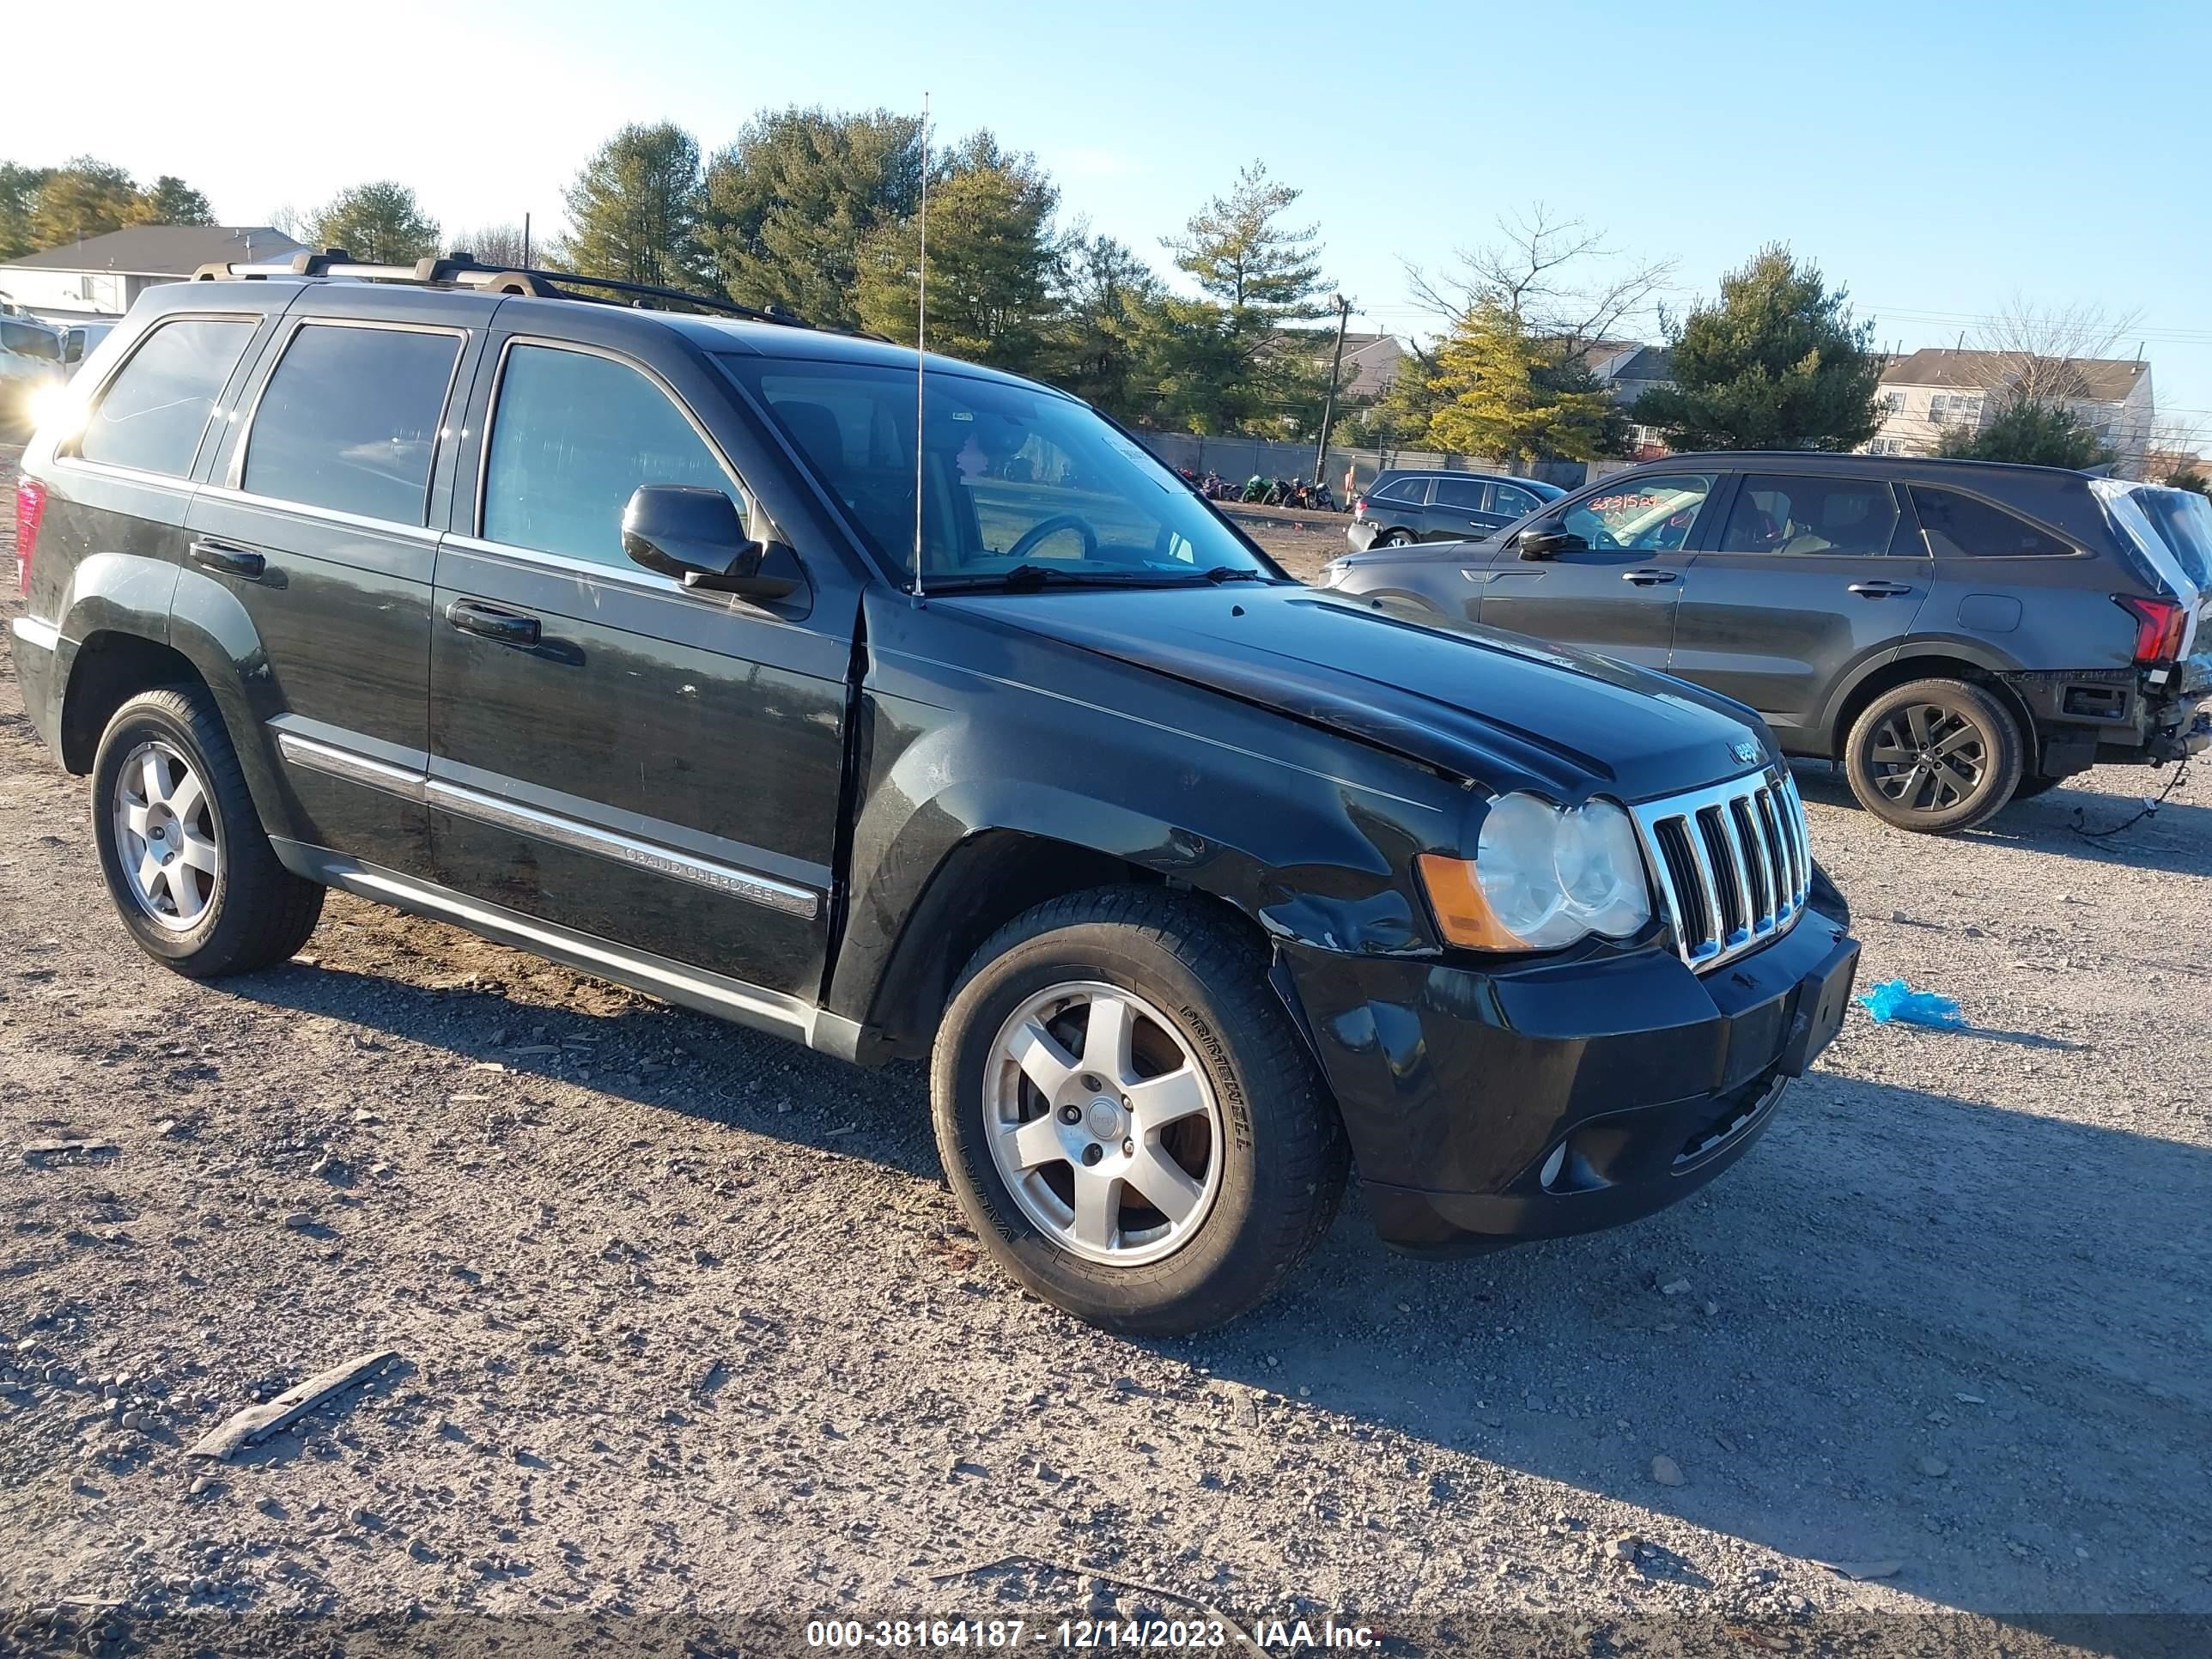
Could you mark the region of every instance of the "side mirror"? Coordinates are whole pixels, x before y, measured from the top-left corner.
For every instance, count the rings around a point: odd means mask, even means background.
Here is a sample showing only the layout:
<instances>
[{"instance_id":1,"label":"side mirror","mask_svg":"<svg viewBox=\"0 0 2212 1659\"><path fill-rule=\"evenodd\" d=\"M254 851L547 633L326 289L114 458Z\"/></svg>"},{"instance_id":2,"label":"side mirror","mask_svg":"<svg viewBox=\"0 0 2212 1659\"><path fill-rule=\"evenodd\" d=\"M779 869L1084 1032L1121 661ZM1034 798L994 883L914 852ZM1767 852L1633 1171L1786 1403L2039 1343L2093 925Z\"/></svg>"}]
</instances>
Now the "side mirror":
<instances>
[{"instance_id":1,"label":"side mirror","mask_svg":"<svg viewBox=\"0 0 2212 1659\"><path fill-rule=\"evenodd\" d=\"M1534 526L1522 532L1517 540L1519 556L1524 560L1540 561L1555 558L1564 552L1587 550L1588 544L1583 538L1554 526Z\"/></svg>"},{"instance_id":2,"label":"side mirror","mask_svg":"<svg viewBox=\"0 0 2212 1659\"><path fill-rule=\"evenodd\" d=\"M626 505L622 527L623 546L632 562L682 582L687 587L763 600L785 597L801 585L804 576L788 548L766 546L746 537L732 500L721 490L694 486L648 484L638 487Z\"/></svg>"}]
</instances>

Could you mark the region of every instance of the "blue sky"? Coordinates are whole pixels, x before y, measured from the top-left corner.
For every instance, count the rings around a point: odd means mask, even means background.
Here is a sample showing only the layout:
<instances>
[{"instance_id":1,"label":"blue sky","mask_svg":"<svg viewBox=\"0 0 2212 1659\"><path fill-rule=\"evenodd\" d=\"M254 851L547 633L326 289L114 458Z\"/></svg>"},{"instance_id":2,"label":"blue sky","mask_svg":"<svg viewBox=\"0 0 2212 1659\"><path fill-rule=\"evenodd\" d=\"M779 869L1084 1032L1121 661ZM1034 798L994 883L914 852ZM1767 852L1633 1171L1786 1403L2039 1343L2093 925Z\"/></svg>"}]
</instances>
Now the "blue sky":
<instances>
[{"instance_id":1,"label":"blue sky","mask_svg":"<svg viewBox=\"0 0 2212 1659\"><path fill-rule=\"evenodd\" d=\"M248 0L224 7L221 29L169 0L123 0L103 15L97 74L13 77L0 108L0 158L47 161L91 150L141 174L174 171L205 190L227 222L253 222L369 177L402 178L451 228L532 214L540 228L559 216L561 186L596 143L625 119L676 118L712 149L757 110L793 103L915 108L927 88L944 137L987 125L1055 173L1067 210L1165 264L1158 243L1255 156L1306 192L1299 211L1322 226L1330 274L1364 308L1355 325L1415 329L1403 262L1439 266L1532 200L1606 231L1625 259L1676 259L1679 307L1767 240L1784 240L1844 283L1885 343L1946 344L2013 299L2139 314L2121 356L2143 341L2161 410L2197 422L2212 452L2212 7L2201 4L1762 3L1276 5L744 3L696 0L422 5L402 0L326 13Z\"/></svg>"}]
</instances>

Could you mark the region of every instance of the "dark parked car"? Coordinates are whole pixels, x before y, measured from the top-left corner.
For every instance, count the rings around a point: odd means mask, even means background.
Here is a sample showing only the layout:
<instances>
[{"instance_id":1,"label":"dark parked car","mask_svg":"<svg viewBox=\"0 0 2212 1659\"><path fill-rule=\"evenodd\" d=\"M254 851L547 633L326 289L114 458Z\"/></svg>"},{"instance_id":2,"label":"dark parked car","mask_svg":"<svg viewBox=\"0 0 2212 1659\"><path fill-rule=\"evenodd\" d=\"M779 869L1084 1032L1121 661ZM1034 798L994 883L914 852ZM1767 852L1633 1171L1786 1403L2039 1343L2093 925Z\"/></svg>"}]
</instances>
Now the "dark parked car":
<instances>
[{"instance_id":1,"label":"dark parked car","mask_svg":"<svg viewBox=\"0 0 2212 1659\"><path fill-rule=\"evenodd\" d=\"M2061 470L1936 459L1740 453L1673 457L1602 479L1480 544L1376 553L1334 561L1323 580L1342 593L1408 600L1418 615L1442 615L1586 648L1723 693L1759 713L1788 755L1836 761L1866 809L1906 830L1957 832L2099 763L2174 763L2212 738L2198 704L2212 687L2212 659L2195 649L2200 617L2212 604L2124 483Z\"/></svg>"},{"instance_id":2,"label":"dark parked car","mask_svg":"<svg viewBox=\"0 0 2212 1659\"><path fill-rule=\"evenodd\" d=\"M1421 541L1457 541L1485 538L1565 494L1559 486L1528 478L1460 472L1384 471L1352 504L1353 519L1346 531L1346 544L1352 553Z\"/></svg>"},{"instance_id":3,"label":"dark parked car","mask_svg":"<svg viewBox=\"0 0 2212 1659\"><path fill-rule=\"evenodd\" d=\"M26 708L63 765L89 778L99 863L125 927L151 956L192 976L281 964L309 937L327 886L348 890L862 1063L925 1056L944 1167L981 1240L1025 1286L1085 1317L1127 1330L1186 1331L1229 1318L1268 1293L1327 1228L1354 1154L1382 1232L1401 1247L1449 1251L1607 1226L1679 1200L1742 1154L1840 1023L1857 957L1769 735L1740 708L1632 668L1449 626L1431 629L1300 586L1118 428L1066 395L987 369L930 359L919 422L915 353L803 326L580 301L574 281L446 261L384 270L301 255L291 269L153 289L90 362L27 453L16 507L27 610L12 625Z\"/></svg>"}]
</instances>

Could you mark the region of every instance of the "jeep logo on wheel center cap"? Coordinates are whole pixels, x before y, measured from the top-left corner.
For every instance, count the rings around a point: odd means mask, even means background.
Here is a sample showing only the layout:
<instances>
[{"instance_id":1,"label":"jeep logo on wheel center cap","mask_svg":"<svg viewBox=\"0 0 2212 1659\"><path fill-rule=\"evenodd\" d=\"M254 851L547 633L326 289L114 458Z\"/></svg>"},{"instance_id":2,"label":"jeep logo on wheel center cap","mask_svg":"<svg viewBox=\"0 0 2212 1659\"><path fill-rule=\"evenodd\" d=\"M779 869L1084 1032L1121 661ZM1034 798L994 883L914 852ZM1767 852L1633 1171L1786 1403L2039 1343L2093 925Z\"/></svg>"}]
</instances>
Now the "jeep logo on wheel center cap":
<instances>
[{"instance_id":1,"label":"jeep logo on wheel center cap","mask_svg":"<svg viewBox=\"0 0 2212 1659\"><path fill-rule=\"evenodd\" d=\"M1100 1096L1091 1102L1085 1113L1086 1127L1094 1138L1103 1140L1119 1139L1122 1133L1122 1114L1117 1102Z\"/></svg>"}]
</instances>

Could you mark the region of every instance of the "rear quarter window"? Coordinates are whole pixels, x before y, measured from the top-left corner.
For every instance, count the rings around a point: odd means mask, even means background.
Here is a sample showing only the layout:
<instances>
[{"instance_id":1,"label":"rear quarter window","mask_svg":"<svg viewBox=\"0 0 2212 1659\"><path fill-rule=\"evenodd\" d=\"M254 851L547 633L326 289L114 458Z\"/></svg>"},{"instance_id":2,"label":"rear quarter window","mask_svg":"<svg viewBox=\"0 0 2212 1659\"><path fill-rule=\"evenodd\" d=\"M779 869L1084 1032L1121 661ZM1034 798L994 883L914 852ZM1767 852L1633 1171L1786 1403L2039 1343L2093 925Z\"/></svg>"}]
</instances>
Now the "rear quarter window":
<instances>
[{"instance_id":1,"label":"rear quarter window","mask_svg":"<svg viewBox=\"0 0 2212 1659\"><path fill-rule=\"evenodd\" d=\"M2010 513L1951 490L1914 486L1911 493L1929 553L1940 557L2063 556L2075 550Z\"/></svg>"},{"instance_id":2,"label":"rear quarter window","mask_svg":"<svg viewBox=\"0 0 2212 1659\"><path fill-rule=\"evenodd\" d=\"M1420 478L1403 478L1393 482L1373 494L1370 499L1405 505L1420 505L1425 501L1430 481Z\"/></svg>"},{"instance_id":3,"label":"rear quarter window","mask_svg":"<svg viewBox=\"0 0 2212 1659\"><path fill-rule=\"evenodd\" d=\"M87 422L74 453L85 461L179 477L188 476L207 420L227 381L255 332L255 319L183 319L161 324L150 331L103 392Z\"/></svg>"}]
</instances>

